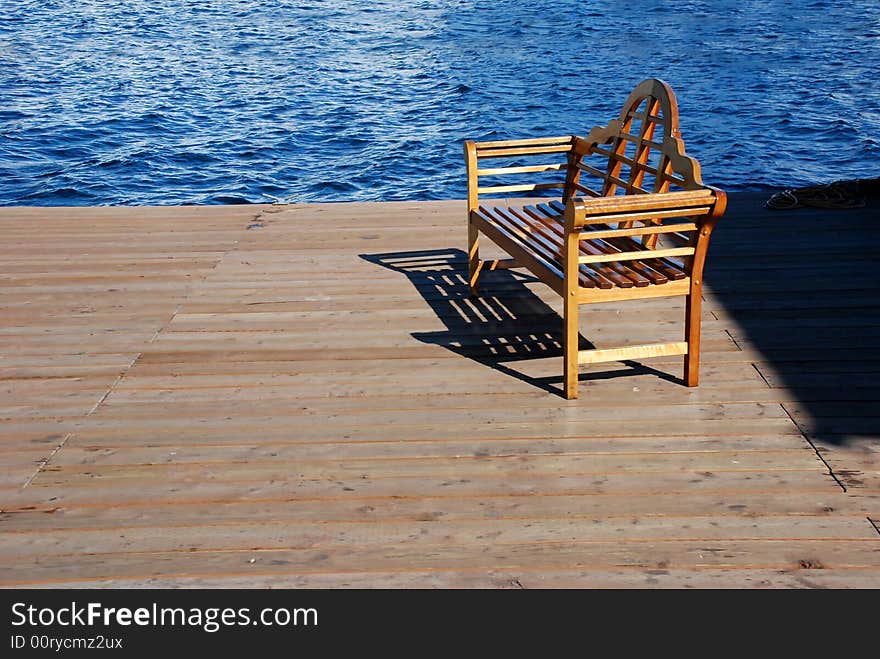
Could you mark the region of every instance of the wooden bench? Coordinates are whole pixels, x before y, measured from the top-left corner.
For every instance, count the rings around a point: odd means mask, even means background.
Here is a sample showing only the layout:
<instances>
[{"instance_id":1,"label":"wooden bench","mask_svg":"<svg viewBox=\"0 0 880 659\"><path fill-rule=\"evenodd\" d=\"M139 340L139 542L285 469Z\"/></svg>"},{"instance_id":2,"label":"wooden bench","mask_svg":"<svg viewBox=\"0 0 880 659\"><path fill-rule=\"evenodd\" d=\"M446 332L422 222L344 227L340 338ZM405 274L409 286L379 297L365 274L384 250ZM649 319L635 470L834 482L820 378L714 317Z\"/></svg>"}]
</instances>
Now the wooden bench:
<instances>
[{"instance_id":1,"label":"wooden bench","mask_svg":"<svg viewBox=\"0 0 880 659\"><path fill-rule=\"evenodd\" d=\"M477 296L480 271L490 268L524 267L559 294L564 299L564 394L567 399L577 398L578 367L582 364L684 354L684 381L687 386L698 385L702 273L711 231L727 205L725 192L703 184L698 162L686 154L679 132L677 103L671 88L661 80L650 79L640 83L628 97L618 119L592 129L586 138L575 136L465 143L468 189L469 284L471 295ZM684 341L592 350L578 350L579 305L611 301L685 295ZM513 258L486 262L479 256L479 233L483 233ZM562 199L527 199L520 203L489 196L532 193L559 188Z\"/></svg>"}]
</instances>

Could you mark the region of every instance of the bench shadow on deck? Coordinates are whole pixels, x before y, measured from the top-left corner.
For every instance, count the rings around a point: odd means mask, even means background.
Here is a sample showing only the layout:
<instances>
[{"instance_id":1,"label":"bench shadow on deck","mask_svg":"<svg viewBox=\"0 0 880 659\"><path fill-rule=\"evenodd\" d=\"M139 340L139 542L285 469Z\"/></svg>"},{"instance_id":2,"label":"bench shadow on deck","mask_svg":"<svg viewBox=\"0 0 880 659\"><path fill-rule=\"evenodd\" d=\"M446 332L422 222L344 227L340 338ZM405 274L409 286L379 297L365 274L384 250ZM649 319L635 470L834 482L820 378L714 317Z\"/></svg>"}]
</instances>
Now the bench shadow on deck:
<instances>
[{"instance_id":1,"label":"bench shadow on deck","mask_svg":"<svg viewBox=\"0 0 880 659\"><path fill-rule=\"evenodd\" d=\"M716 308L727 317L738 346L760 353L755 367L771 387L788 390L795 400L782 404L804 435L813 440L833 445L880 438L880 415L876 412L880 394L880 288L877 277L880 255L876 240L876 222L880 198L869 198L866 208L839 210L807 208L785 211L767 210L762 203L769 195L745 194L736 196L713 238L705 274Z\"/></svg>"},{"instance_id":2,"label":"bench shadow on deck","mask_svg":"<svg viewBox=\"0 0 880 659\"><path fill-rule=\"evenodd\" d=\"M807 438L834 445L880 437L880 418L874 409L880 397L880 308L878 304L877 270L880 259L875 240L877 198L870 199L864 209L835 210L808 208L779 212L764 208L765 193L737 194L713 239L706 270L711 305L731 325L730 338L739 348L756 353L755 367L769 387L790 392L795 400L782 405ZM440 346L544 390L561 396L561 376L533 377L515 363L540 358L561 358L561 314L528 288L539 281L520 270L498 270L483 273L483 293L476 301L468 298L466 253L458 248L359 255L362 259L403 274L446 327L444 331L411 333L416 340ZM625 361L626 370L581 370L580 381L652 374L664 380L682 383L676 372L637 361ZM595 347L582 334L580 349Z\"/></svg>"},{"instance_id":3,"label":"bench shadow on deck","mask_svg":"<svg viewBox=\"0 0 880 659\"><path fill-rule=\"evenodd\" d=\"M563 396L562 376L534 377L512 365L519 361L562 357L562 327L559 313L528 288L529 283L541 284L540 280L521 270L500 269L484 273L481 278L482 288L479 298L469 298L467 279L467 254L460 249L440 249L359 255L362 259L400 273L406 277L435 314L446 325L445 331L413 332L412 337L426 344L437 345L548 392ZM680 378L633 360L621 361L629 369L581 372L579 380L592 380L631 376L635 374L653 374L664 380L682 382ZM596 347L581 334L579 338L579 350L591 349Z\"/></svg>"}]
</instances>

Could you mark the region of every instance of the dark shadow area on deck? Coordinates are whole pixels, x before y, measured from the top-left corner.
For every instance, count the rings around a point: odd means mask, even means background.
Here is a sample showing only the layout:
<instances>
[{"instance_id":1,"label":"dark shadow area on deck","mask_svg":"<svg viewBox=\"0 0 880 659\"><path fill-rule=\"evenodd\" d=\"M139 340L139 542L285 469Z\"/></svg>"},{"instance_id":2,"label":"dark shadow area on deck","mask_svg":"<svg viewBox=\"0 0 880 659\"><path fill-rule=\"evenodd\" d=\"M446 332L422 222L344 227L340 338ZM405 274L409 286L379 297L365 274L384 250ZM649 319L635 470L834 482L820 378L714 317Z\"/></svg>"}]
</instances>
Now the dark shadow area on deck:
<instances>
[{"instance_id":1,"label":"dark shadow area on deck","mask_svg":"<svg viewBox=\"0 0 880 659\"><path fill-rule=\"evenodd\" d=\"M359 255L365 260L405 275L437 316L446 325L446 330L430 332L416 332L411 335L422 342L440 346L546 391L562 396L562 320L559 313L528 288L530 283L544 284L523 270L500 269L481 273L480 296L473 299L468 296L467 273L467 254L461 249L444 249ZM663 379L681 382L679 378L634 361L624 361L628 369L619 370L580 372L579 380L593 380L642 374L652 374ZM519 361L555 357L554 369L559 375L534 377L511 365ZM589 349L595 347L581 335L578 349Z\"/></svg>"},{"instance_id":2,"label":"dark shadow area on deck","mask_svg":"<svg viewBox=\"0 0 880 659\"><path fill-rule=\"evenodd\" d=\"M770 387L788 390L790 401L782 404L807 437L831 444L844 444L853 439L880 438L880 251L880 197L870 196L864 208L850 209L799 208L790 210L769 210L763 206L770 193L743 193L732 195L726 215L719 221L710 246L705 275L706 295L716 298L713 306L730 329L731 338L741 349L752 352L755 366Z\"/></svg>"}]
</instances>

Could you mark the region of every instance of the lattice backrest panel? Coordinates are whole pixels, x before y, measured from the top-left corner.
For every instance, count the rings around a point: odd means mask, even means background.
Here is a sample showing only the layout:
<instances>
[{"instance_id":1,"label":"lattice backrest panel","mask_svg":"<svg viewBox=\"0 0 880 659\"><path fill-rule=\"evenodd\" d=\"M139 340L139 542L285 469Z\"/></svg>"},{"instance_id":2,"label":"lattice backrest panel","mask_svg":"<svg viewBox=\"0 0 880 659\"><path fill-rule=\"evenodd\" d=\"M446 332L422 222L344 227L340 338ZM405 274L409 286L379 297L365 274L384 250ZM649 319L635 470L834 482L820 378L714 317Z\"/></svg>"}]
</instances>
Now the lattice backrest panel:
<instances>
[{"instance_id":1,"label":"lattice backrest panel","mask_svg":"<svg viewBox=\"0 0 880 659\"><path fill-rule=\"evenodd\" d=\"M573 138L569 136L502 141L480 142L474 144L477 165L476 174L479 182L477 191L480 196L510 196L512 192L519 195L540 196L547 194L558 197L564 185L567 167L567 156L571 149Z\"/></svg>"},{"instance_id":2,"label":"lattice backrest panel","mask_svg":"<svg viewBox=\"0 0 880 659\"><path fill-rule=\"evenodd\" d=\"M702 186L699 165L695 160L686 156L678 127L678 108L674 94L668 84L656 79L650 79L639 84L628 97L618 119L603 127L595 127L586 138L575 145L572 166L567 191L572 195L608 196L626 194L662 193L678 189L695 189Z\"/></svg>"}]
</instances>

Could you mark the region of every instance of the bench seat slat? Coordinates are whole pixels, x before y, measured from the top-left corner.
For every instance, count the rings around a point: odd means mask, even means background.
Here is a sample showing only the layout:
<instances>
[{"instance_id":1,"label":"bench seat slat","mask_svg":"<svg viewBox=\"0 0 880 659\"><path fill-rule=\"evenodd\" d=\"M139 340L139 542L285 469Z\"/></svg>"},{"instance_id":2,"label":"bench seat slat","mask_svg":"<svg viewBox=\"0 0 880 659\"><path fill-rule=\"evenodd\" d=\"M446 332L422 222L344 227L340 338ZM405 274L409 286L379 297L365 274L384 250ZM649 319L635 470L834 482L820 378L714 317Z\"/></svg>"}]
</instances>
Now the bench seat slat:
<instances>
[{"instance_id":1,"label":"bench seat slat","mask_svg":"<svg viewBox=\"0 0 880 659\"><path fill-rule=\"evenodd\" d=\"M659 284L665 283L669 280L678 281L687 277L687 272L683 267L671 261L664 259L645 259L640 261L638 265L648 267L657 278L651 275L652 283ZM676 217L692 211L688 209L687 211L661 211L653 213L643 213L635 214L641 217L647 216L654 217ZM697 230L696 224L678 224L676 225L658 225L658 227L679 231L685 230L685 227L690 226ZM566 209L557 199L548 203L554 210L562 215ZM623 251L631 247L633 242L621 243L613 239L606 239ZM632 214L622 214L617 216L613 215L602 216L610 220L632 219ZM606 228L608 224L589 224L590 229L601 230ZM696 208L694 215L704 214L702 208ZM582 236L589 236L589 232L581 232ZM685 244L690 244L689 238Z\"/></svg>"},{"instance_id":2,"label":"bench seat slat","mask_svg":"<svg viewBox=\"0 0 880 659\"><path fill-rule=\"evenodd\" d=\"M485 220L496 225L518 241L522 248L551 265L555 272L562 273L562 267L559 255L561 248L561 243L556 242L550 235L538 231L514 217L507 211L511 209L480 207ZM580 272L579 283L583 288L592 288L600 284L605 284L601 287L612 288L610 283L594 281L586 272Z\"/></svg>"},{"instance_id":3,"label":"bench seat slat","mask_svg":"<svg viewBox=\"0 0 880 659\"><path fill-rule=\"evenodd\" d=\"M685 276L684 272L672 271L668 268L663 267L658 259L644 260L632 260L626 261L626 265L649 279L652 284L665 284L671 279L677 279ZM641 245L629 237L622 237L618 238L606 238L601 240L612 246L619 252L624 252L636 249L642 249Z\"/></svg>"},{"instance_id":4,"label":"bench seat slat","mask_svg":"<svg viewBox=\"0 0 880 659\"><path fill-rule=\"evenodd\" d=\"M547 221L535 218L518 208L508 208L509 212L513 214L521 221L527 223L554 243L560 256L560 267L562 267L561 259L564 243L564 232L559 231L560 224L555 220ZM579 266L579 280L582 286L585 279L588 283L587 287L613 288L617 284L614 280L610 280L594 270L585 266Z\"/></svg>"},{"instance_id":5,"label":"bench seat slat","mask_svg":"<svg viewBox=\"0 0 880 659\"><path fill-rule=\"evenodd\" d=\"M628 288L633 286L634 282L619 272L609 264L602 264L598 267L582 265L580 267L588 270L595 276L600 278L605 281L610 283L612 287ZM525 206L522 210L533 218L546 224L558 237L560 244L564 243L564 228L560 217L556 217L546 211L543 212L534 206ZM596 249L590 245L588 253L594 253ZM584 250L586 247L582 242L580 250Z\"/></svg>"},{"instance_id":6,"label":"bench seat slat","mask_svg":"<svg viewBox=\"0 0 880 659\"><path fill-rule=\"evenodd\" d=\"M652 284L665 284L668 280L666 276L642 264L633 262L623 263L610 260L609 265L625 276L638 287L642 287ZM581 242L580 252L587 255L602 254L613 254L620 251L626 251L637 244L628 239L625 247L620 247L612 241L587 239ZM547 213L556 212L562 215L564 209L559 202L554 201L547 204L540 204L539 207Z\"/></svg>"},{"instance_id":7,"label":"bench seat slat","mask_svg":"<svg viewBox=\"0 0 880 659\"><path fill-rule=\"evenodd\" d=\"M557 247L536 233L527 231L516 222L511 220L500 208L481 207L482 214L491 222L502 228L517 239L547 262L553 264L558 271L562 273Z\"/></svg>"},{"instance_id":8,"label":"bench seat slat","mask_svg":"<svg viewBox=\"0 0 880 659\"><path fill-rule=\"evenodd\" d=\"M519 261L561 296L564 294L564 276L558 265L529 249L525 249L519 238L511 234L496 223L490 220L484 213L474 210L471 217L478 219L480 230L510 254L516 254Z\"/></svg>"},{"instance_id":9,"label":"bench seat slat","mask_svg":"<svg viewBox=\"0 0 880 659\"><path fill-rule=\"evenodd\" d=\"M624 288L628 288L634 285L638 287L648 286L651 282L634 269L622 264L612 262L608 262L603 265L590 265L593 269L599 272L605 277L614 281L617 286ZM555 224L564 241L564 230L561 215L556 213L553 207L546 204L540 204L536 206L526 206L524 210L540 218L541 214L556 220ZM579 252L588 255L598 255L610 253L611 249L599 242L581 241Z\"/></svg>"},{"instance_id":10,"label":"bench seat slat","mask_svg":"<svg viewBox=\"0 0 880 659\"><path fill-rule=\"evenodd\" d=\"M544 257L552 260L562 272L561 256L562 240L546 225L533 225L525 220L522 216L516 213L516 209L496 207L488 211L491 217L497 221L501 221L505 226L510 227L517 236L530 236L533 240L528 242L529 247L533 247L538 244ZM579 273L579 285L588 288L599 286L605 288L613 288L613 282L608 282L594 277L588 268L580 268Z\"/></svg>"},{"instance_id":11,"label":"bench seat slat","mask_svg":"<svg viewBox=\"0 0 880 659\"><path fill-rule=\"evenodd\" d=\"M644 286L651 284L660 285L672 280L682 280L688 275L682 266L663 259L646 257L637 261L615 262L612 257L607 261L581 264L581 270L588 267L598 276L617 287ZM562 223L564 208L559 201L553 200L546 204L508 209L524 217L531 217L553 232L560 251L564 240L564 229ZM585 255L600 256L639 249L643 249L640 244L626 238L601 240L600 239L581 241L580 252ZM582 232L582 236L586 238L590 233ZM601 227L611 230L606 224ZM600 283L601 288L607 288Z\"/></svg>"}]
</instances>

